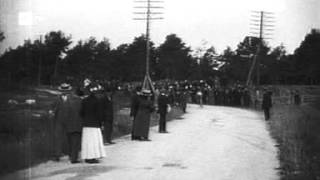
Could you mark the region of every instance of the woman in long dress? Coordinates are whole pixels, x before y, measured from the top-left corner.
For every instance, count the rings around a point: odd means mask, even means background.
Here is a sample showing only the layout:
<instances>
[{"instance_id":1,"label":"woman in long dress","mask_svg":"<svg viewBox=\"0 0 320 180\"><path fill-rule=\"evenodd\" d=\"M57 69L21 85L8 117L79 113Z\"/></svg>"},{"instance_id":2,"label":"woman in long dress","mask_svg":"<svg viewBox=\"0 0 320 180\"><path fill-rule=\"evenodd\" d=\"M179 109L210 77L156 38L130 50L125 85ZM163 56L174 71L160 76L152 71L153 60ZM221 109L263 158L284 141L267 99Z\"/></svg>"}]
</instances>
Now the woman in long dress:
<instances>
[{"instance_id":1,"label":"woman in long dress","mask_svg":"<svg viewBox=\"0 0 320 180\"><path fill-rule=\"evenodd\" d=\"M133 136L137 138L139 140L146 141L150 141L149 138L149 132L151 113L153 112L154 108L153 103L151 99L152 93L151 95L151 91L146 90L142 90L142 92L140 96L139 97L137 105L137 114L136 114L133 126Z\"/></svg>"},{"instance_id":2,"label":"woman in long dress","mask_svg":"<svg viewBox=\"0 0 320 180\"><path fill-rule=\"evenodd\" d=\"M99 116L100 112L98 112L100 108L98 108L99 105L98 100L95 94L98 90L98 88L94 86L93 86L89 88L90 92L90 95L82 101L82 105L80 114L83 120L82 138L81 145L81 158L85 160L85 162L90 163L99 163L99 159L100 159L106 156L104 148L102 135L100 127L102 127L101 117L100 119Z\"/></svg>"}]
</instances>

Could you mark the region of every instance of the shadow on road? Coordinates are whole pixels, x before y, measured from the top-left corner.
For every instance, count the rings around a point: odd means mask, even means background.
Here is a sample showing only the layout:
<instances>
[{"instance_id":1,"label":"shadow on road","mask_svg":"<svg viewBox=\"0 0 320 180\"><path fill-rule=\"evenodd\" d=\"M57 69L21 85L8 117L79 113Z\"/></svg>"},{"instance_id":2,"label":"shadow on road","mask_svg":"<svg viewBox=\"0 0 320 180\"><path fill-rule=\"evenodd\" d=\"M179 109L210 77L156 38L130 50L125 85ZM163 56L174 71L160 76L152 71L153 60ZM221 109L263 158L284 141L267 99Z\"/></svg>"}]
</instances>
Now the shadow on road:
<instances>
[{"instance_id":1,"label":"shadow on road","mask_svg":"<svg viewBox=\"0 0 320 180\"><path fill-rule=\"evenodd\" d=\"M116 169L116 167L108 166L80 166L78 167L71 167L66 169L60 170L55 171L41 177L47 177L64 174L76 174L72 177L70 177L65 180L84 180L90 177L96 176L100 174L101 173L103 173ZM40 177L35 177L38 178L42 178Z\"/></svg>"}]
</instances>

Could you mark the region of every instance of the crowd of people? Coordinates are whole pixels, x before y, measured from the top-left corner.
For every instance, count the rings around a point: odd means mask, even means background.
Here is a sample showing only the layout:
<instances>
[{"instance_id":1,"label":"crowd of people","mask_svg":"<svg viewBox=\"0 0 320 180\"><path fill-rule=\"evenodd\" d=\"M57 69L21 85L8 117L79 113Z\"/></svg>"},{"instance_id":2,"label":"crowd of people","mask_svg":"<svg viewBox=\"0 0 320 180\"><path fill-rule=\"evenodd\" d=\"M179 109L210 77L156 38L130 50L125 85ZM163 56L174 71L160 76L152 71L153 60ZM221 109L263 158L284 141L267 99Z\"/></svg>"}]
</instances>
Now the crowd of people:
<instances>
[{"instance_id":1,"label":"crowd of people","mask_svg":"<svg viewBox=\"0 0 320 180\"><path fill-rule=\"evenodd\" d=\"M203 104L212 105L233 106L237 106L248 107L253 104L253 100L256 98L251 95L252 90L244 86L238 84L233 86L225 87L216 86L213 84L208 83L204 81L180 81L182 82L160 83L155 83L156 90L158 88L165 87L169 97L170 105L180 105L183 109L184 112L186 107L187 102L199 104L202 106Z\"/></svg>"},{"instance_id":2,"label":"crowd of people","mask_svg":"<svg viewBox=\"0 0 320 180\"><path fill-rule=\"evenodd\" d=\"M112 137L114 113L113 106L113 92L121 90L130 91L131 97L130 117L132 121L131 135L131 139L135 141L150 141L149 132L151 114L155 112L159 114L159 133L168 133L166 125L166 116L173 106L180 108L185 114L187 111L187 103L195 103L203 107L204 104L229 106L248 107L252 105L256 106L259 96L259 91L253 93L246 87L239 85L221 88L209 83L202 81L198 81L194 82L186 81L175 82L161 81L154 83L151 89L142 88L140 84L134 83L113 84L109 82L93 82L86 78L81 86L74 88L69 84L65 83L61 84L58 89L61 91L61 95L56 104L54 112L55 120L55 139L54 143L55 152L54 157L58 161L62 154L63 144L62 140L66 137L68 146L68 153L71 163L78 163L83 160L87 163L99 163L99 159L106 156L104 148L104 144L114 144ZM264 109L266 120L270 118L269 110L272 105L271 96L270 92L265 91L262 100L262 108Z\"/></svg>"},{"instance_id":3,"label":"crowd of people","mask_svg":"<svg viewBox=\"0 0 320 180\"><path fill-rule=\"evenodd\" d=\"M57 87L61 94L57 101L53 112L55 121L54 126L54 159L58 161L63 154L64 139L67 139L68 154L71 163L78 163L82 161L89 163L99 163L101 158L106 156L104 145L109 144L114 144L112 137L114 113L113 102L113 93L117 90L124 90L117 86L107 83L92 82L88 79L85 79L81 87L73 88L70 84L64 83ZM146 141L150 141L149 136L149 132L151 113L156 112L160 114L159 133L168 133L166 129L166 115L170 110L170 105L168 95L164 89L157 95L150 90L137 86L132 94L131 107L130 116L133 122L132 129L132 140Z\"/></svg>"}]
</instances>

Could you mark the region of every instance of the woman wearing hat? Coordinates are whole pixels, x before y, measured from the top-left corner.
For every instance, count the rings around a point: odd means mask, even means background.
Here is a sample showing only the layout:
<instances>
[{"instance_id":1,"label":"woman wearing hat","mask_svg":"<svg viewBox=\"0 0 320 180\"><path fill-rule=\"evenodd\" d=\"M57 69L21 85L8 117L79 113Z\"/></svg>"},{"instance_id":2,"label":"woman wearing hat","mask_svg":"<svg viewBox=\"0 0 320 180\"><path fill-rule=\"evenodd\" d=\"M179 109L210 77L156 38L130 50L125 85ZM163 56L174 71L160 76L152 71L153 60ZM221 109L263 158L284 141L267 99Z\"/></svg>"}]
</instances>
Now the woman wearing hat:
<instances>
[{"instance_id":1,"label":"woman wearing hat","mask_svg":"<svg viewBox=\"0 0 320 180\"><path fill-rule=\"evenodd\" d=\"M154 108L153 103L151 99L152 94L150 90L143 89L141 92L141 94L138 99L137 105L137 111L134 122L133 127L133 137L134 137L139 140L146 141L150 141L148 137L149 133L149 129L150 123L151 113L153 112Z\"/></svg>"},{"instance_id":2,"label":"woman wearing hat","mask_svg":"<svg viewBox=\"0 0 320 180\"><path fill-rule=\"evenodd\" d=\"M102 122L100 117L99 119L99 114L102 114L98 111L102 108L97 107L99 106L99 102L95 94L100 89L96 86L92 85L89 88L90 94L87 98L83 99L80 114L83 120L82 138L81 145L81 158L86 160L85 161L85 162L90 163L99 163L99 159L105 157L105 152L103 144L103 140L101 131L100 127L102 126Z\"/></svg>"}]
</instances>

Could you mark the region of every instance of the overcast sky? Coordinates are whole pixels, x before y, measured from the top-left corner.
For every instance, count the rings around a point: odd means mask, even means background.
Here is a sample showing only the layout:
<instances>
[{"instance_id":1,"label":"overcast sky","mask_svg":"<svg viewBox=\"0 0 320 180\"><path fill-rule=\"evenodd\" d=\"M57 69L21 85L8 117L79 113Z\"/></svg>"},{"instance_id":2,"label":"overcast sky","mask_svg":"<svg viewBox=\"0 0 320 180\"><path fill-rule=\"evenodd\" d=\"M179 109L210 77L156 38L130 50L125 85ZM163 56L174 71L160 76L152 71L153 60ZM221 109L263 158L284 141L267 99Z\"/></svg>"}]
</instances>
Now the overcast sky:
<instances>
[{"instance_id":1,"label":"overcast sky","mask_svg":"<svg viewBox=\"0 0 320 180\"><path fill-rule=\"evenodd\" d=\"M163 7L163 20L155 21L151 23L151 40L158 45L163 42L168 34L174 33L181 37L186 44L194 49L204 45L207 46L213 46L220 52L228 46L235 47L245 36L250 35L250 17L253 10L261 10L274 12L276 17L275 30L269 43L273 48L282 42L290 53L297 47L311 28L320 28L320 0L195 0L164 0ZM110 41L113 48L123 43L131 43L134 37L138 36L145 32L145 23L142 21L134 21L133 18L138 16L132 13L136 11L133 6L139 5L132 0L0 0L0 29L5 32L6 40L2 42L0 52L10 46L15 47L20 44L29 37L33 39L39 38L40 34L44 34L53 30L61 30L67 34L71 34L74 42L93 36L100 40L106 36Z\"/></svg>"}]
</instances>

